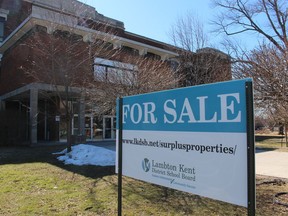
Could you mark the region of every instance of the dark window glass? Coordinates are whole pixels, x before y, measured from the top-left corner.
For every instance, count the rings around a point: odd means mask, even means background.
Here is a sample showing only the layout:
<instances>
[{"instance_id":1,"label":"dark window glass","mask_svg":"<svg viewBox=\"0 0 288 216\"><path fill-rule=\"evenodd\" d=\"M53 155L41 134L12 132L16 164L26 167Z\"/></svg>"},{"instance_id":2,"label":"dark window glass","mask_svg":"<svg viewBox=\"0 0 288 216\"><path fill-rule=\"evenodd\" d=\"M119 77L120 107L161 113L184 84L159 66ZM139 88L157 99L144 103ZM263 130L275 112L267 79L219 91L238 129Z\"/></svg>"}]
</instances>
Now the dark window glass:
<instances>
[{"instance_id":1,"label":"dark window glass","mask_svg":"<svg viewBox=\"0 0 288 216\"><path fill-rule=\"evenodd\" d=\"M4 32L5 22L5 18L1 17L0 18L0 41L1 43L4 39Z\"/></svg>"}]
</instances>

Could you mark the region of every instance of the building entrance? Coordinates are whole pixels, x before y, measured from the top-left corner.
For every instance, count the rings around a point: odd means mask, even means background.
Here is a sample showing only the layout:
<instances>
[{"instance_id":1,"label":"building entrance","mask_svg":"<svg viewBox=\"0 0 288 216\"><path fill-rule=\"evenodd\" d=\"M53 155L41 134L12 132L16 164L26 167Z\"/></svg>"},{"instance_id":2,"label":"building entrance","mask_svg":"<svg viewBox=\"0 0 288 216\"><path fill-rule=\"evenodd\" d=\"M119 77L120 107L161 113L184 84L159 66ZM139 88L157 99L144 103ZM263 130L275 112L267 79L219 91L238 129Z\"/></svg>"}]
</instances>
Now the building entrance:
<instances>
[{"instance_id":1,"label":"building entrance","mask_svg":"<svg viewBox=\"0 0 288 216\"><path fill-rule=\"evenodd\" d=\"M97 117L92 115L85 115L85 132L86 140L89 141L93 141L107 139L116 139L116 117L114 116L105 116L102 118ZM73 119L72 125L73 127L73 135L77 135L78 133L77 120L78 122L78 115L75 115Z\"/></svg>"},{"instance_id":2,"label":"building entrance","mask_svg":"<svg viewBox=\"0 0 288 216\"><path fill-rule=\"evenodd\" d=\"M116 139L116 117L114 116L104 116L103 119L103 138L106 139Z\"/></svg>"}]
</instances>

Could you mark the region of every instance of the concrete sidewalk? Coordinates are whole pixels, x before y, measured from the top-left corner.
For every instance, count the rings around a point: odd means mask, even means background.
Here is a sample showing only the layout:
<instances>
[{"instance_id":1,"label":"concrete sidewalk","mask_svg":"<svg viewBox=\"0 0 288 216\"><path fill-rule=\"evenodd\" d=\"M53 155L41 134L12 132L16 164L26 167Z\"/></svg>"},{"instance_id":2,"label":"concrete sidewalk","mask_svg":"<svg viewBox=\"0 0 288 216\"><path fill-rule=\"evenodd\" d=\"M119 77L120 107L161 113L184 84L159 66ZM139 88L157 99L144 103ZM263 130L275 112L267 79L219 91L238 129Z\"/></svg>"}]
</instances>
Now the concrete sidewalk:
<instances>
[{"instance_id":1,"label":"concrete sidewalk","mask_svg":"<svg viewBox=\"0 0 288 216\"><path fill-rule=\"evenodd\" d=\"M288 152L268 151L256 151L256 155L255 159L256 165L256 174L262 175L273 176L273 177L286 178L288 179Z\"/></svg>"}]
</instances>

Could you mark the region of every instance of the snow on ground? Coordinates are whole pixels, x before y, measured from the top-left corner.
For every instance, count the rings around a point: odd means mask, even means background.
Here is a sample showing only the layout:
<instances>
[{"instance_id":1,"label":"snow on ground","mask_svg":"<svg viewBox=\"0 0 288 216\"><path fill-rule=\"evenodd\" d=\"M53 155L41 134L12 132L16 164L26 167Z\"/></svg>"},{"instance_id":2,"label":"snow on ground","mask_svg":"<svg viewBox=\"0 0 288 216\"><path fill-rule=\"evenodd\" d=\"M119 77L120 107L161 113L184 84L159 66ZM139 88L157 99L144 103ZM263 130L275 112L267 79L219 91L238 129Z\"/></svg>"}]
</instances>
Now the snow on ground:
<instances>
[{"instance_id":1,"label":"snow on ground","mask_svg":"<svg viewBox=\"0 0 288 216\"><path fill-rule=\"evenodd\" d=\"M72 151L69 153L67 153L66 149L61 152L54 153L55 155L60 154L64 154L64 155L57 157L57 159L64 162L64 164L83 165L88 165L109 166L114 166L115 164L115 151L110 150L105 148L86 144L80 144L78 145L72 146Z\"/></svg>"}]
</instances>

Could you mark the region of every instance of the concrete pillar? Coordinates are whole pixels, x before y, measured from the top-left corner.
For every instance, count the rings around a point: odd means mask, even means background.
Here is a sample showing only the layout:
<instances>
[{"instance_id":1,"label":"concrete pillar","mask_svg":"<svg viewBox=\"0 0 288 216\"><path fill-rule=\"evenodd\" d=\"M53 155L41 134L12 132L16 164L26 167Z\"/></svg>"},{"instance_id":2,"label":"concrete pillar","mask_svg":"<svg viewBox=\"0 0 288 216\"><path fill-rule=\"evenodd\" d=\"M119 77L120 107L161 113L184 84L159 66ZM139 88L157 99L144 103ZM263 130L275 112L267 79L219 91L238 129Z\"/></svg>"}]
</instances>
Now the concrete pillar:
<instances>
[{"instance_id":1,"label":"concrete pillar","mask_svg":"<svg viewBox=\"0 0 288 216\"><path fill-rule=\"evenodd\" d=\"M37 144L37 129L38 117L37 119L38 113L38 89L31 89L30 92L30 139L31 145L36 144Z\"/></svg>"},{"instance_id":2,"label":"concrete pillar","mask_svg":"<svg viewBox=\"0 0 288 216\"><path fill-rule=\"evenodd\" d=\"M113 49L120 49L122 47L122 43L120 41L116 41L114 42L113 43Z\"/></svg>"},{"instance_id":3,"label":"concrete pillar","mask_svg":"<svg viewBox=\"0 0 288 216\"><path fill-rule=\"evenodd\" d=\"M146 48L141 48L143 49L139 49L139 55L142 56L146 55L148 51L148 49Z\"/></svg>"},{"instance_id":4,"label":"concrete pillar","mask_svg":"<svg viewBox=\"0 0 288 216\"><path fill-rule=\"evenodd\" d=\"M83 36L83 41L87 43L94 43L95 41L95 39L91 33L87 34Z\"/></svg>"},{"instance_id":5,"label":"concrete pillar","mask_svg":"<svg viewBox=\"0 0 288 216\"><path fill-rule=\"evenodd\" d=\"M78 113L79 119L78 117L79 125L79 135L85 135L85 96L82 95L79 102L79 115Z\"/></svg>"},{"instance_id":6,"label":"concrete pillar","mask_svg":"<svg viewBox=\"0 0 288 216\"><path fill-rule=\"evenodd\" d=\"M47 33L51 35L54 33L55 29L53 26L49 25L48 27L47 25Z\"/></svg>"},{"instance_id":7,"label":"concrete pillar","mask_svg":"<svg viewBox=\"0 0 288 216\"><path fill-rule=\"evenodd\" d=\"M166 54L162 55L161 56L161 60L164 61L168 59L168 55Z\"/></svg>"}]
</instances>

